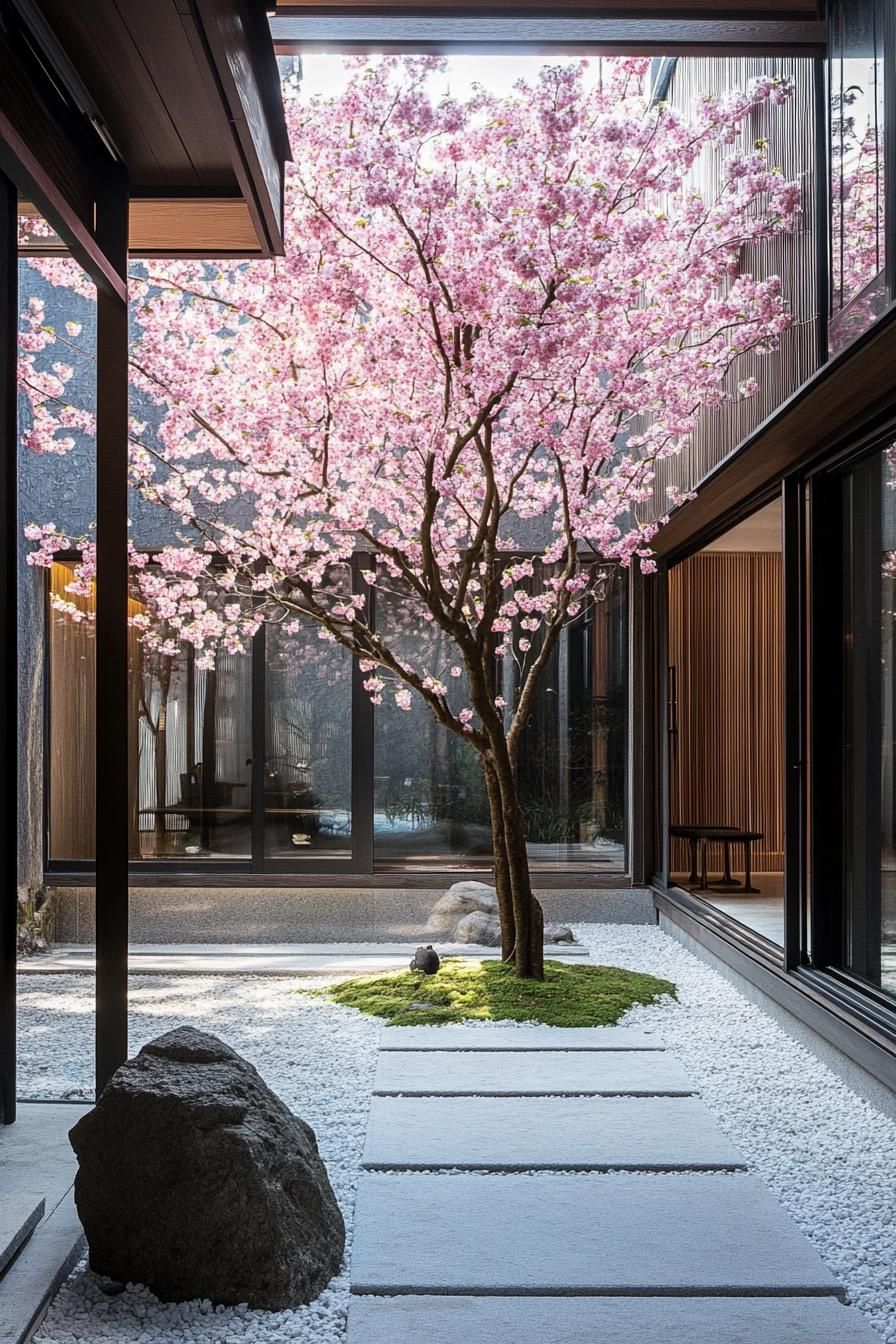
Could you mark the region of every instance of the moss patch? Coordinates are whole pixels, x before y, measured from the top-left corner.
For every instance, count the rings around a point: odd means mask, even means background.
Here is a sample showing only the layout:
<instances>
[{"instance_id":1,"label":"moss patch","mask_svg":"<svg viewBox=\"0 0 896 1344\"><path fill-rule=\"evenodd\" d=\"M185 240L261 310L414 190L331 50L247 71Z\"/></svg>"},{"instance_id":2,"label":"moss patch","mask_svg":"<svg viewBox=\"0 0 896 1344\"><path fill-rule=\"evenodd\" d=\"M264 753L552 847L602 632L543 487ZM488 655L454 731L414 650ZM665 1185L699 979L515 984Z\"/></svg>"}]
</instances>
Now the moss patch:
<instances>
[{"instance_id":1,"label":"moss patch","mask_svg":"<svg viewBox=\"0 0 896 1344\"><path fill-rule=\"evenodd\" d=\"M517 979L512 968L497 961L472 962L461 958L446 959L437 975L430 977L411 971L355 978L322 990L300 991L326 995L337 1002L386 1019L391 1026L429 1025L476 1020L511 1020L563 1027L614 1025L633 1004L651 1004L663 995L676 996L676 986L667 980L610 966L578 965L546 960L544 982Z\"/></svg>"}]
</instances>

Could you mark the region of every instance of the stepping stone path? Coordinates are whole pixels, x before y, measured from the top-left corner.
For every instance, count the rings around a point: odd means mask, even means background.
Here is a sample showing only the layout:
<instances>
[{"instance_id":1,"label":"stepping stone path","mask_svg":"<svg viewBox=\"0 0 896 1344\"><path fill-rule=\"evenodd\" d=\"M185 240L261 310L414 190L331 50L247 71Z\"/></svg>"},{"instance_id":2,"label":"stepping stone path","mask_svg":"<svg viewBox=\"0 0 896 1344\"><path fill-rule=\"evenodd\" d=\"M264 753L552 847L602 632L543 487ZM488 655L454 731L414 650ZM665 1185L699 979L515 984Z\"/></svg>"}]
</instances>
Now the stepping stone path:
<instances>
[{"instance_id":1,"label":"stepping stone path","mask_svg":"<svg viewBox=\"0 0 896 1344\"><path fill-rule=\"evenodd\" d=\"M768 1340L780 1344L874 1344L876 1337L859 1313L842 1304L843 1290L815 1251L715 1123L681 1067L650 1033L624 1029L479 1028L389 1028L383 1032L355 1215L348 1344L471 1344L516 1344L523 1338L546 1344L731 1344Z\"/></svg>"}]
</instances>

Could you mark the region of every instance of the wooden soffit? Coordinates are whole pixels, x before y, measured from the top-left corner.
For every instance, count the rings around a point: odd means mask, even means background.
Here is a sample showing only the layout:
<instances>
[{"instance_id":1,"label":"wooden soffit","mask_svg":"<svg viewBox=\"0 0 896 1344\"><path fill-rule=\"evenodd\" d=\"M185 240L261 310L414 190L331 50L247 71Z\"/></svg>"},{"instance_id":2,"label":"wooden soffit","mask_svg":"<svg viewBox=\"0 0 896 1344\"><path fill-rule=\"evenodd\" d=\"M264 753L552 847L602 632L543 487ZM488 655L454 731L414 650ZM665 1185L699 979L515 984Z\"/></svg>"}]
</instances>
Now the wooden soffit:
<instances>
[{"instance_id":1,"label":"wooden soffit","mask_svg":"<svg viewBox=\"0 0 896 1344\"><path fill-rule=\"evenodd\" d=\"M129 252L132 257L235 258L259 256L259 248L253 222L245 202L238 197L193 199L163 198L131 199L129 205ZM48 237L38 235L20 245L20 253L38 256L66 255L71 250L60 235ZM43 212L33 201L20 197L18 214L26 219L42 217Z\"/></svg>"},{"instance_id":2,"label":"wooden soffit","mask_svg":"<svg viewBox=\"0 0 896 1344\"><path fill-rule=\"evenodd\" d=\"M210 197L201 199L163 198L131 199L129 214L129 252L135 256L160 256L197 257L208 256L235 257L259 255L260 249L254 221L246 201L239 197L227 198Z\"/></svg>"},{"instance_id":3,"label":"wooden soffit","mask_svg":"<svg viewBox=\"0 0 896 1344\"><path fill-rule=\"evenodd\" d=\"M885 424L896 409L893 370L896 366L896 305L863 336L827 363L792 395L699 484L694 498L673 512L667 525L659 533L651 546L656 556L668 558L686 550L695 538L713 530L782 478Z\"/></svg>"},{"instance_id":4,"label":"wooden soffit","mask_svg":"<svg viewBox=\"0 0 896 1344\"><path fill-rule=\"evenodd\" d=\"M336 0L279 0L271 24L277 51L340 50L487 51L510 45L538 50L571 53L627 50L652 55L682 55L715 50L719 55L746 52L822 54L826 40L826 27L816 0L742 0L725 6L706 0L605 0L597 5L589 0L560 0L552 6L536 0L405 0L356 0L355 4Z\"/></svg>"}]
</instances>

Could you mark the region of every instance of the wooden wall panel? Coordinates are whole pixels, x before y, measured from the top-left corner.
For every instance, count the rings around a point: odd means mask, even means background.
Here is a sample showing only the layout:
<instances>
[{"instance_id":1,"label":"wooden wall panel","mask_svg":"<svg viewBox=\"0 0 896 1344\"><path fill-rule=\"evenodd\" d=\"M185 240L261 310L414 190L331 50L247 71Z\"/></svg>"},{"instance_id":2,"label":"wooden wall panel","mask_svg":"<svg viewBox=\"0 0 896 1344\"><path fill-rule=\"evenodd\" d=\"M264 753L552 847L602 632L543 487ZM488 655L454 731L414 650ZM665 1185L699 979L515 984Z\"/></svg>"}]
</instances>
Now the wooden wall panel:
<instances>
[{"instance_id":1,"label":"wooden wall panel","mask_svg":"<svg viewBox=\"0 0 896 1344\"><path fill-rule=\"evenodd\" d=\"M703 553L690 558L670 571L669 614L669 662L677 670L677 732L673 738L670 763L671 815L676 824L730 825L763 832L765 839L753 847L754 870L780 873L783 869L783 730L782 561L780 553ZM687 872L689 865L687 843L676 839L672 844L671 872ZM710 868L721 870L721 847L710 847Z\"/></svg>"}]
</instances>

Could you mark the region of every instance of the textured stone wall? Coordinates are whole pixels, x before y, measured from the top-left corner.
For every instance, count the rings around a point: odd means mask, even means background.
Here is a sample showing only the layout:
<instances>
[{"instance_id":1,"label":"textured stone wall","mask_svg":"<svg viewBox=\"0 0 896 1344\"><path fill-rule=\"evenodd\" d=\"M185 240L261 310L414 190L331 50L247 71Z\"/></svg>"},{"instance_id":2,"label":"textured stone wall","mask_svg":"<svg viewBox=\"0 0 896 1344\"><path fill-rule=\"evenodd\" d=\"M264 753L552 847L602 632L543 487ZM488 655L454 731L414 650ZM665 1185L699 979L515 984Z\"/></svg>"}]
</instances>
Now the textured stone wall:
<instances>
[{"instance_id":1,"label":"textured stone wall","mask_svg":"<svg viewBox=\"0 0 896 1344\"><path fill-rule=\"evenodd\" d=\"M132 887L130 893L130 936L132 944L237 943L412 942L421 941L428 916L444 889L404 889L358 885L354 887L242 887ZM644 924L656 922L651 892L638 888L588 889L556 889L537 892L548 921ZM56 941L60 944L91 944L94 940L94 893L91 887L60 887L51 889Z\"/></svg>"}]
</instances>

